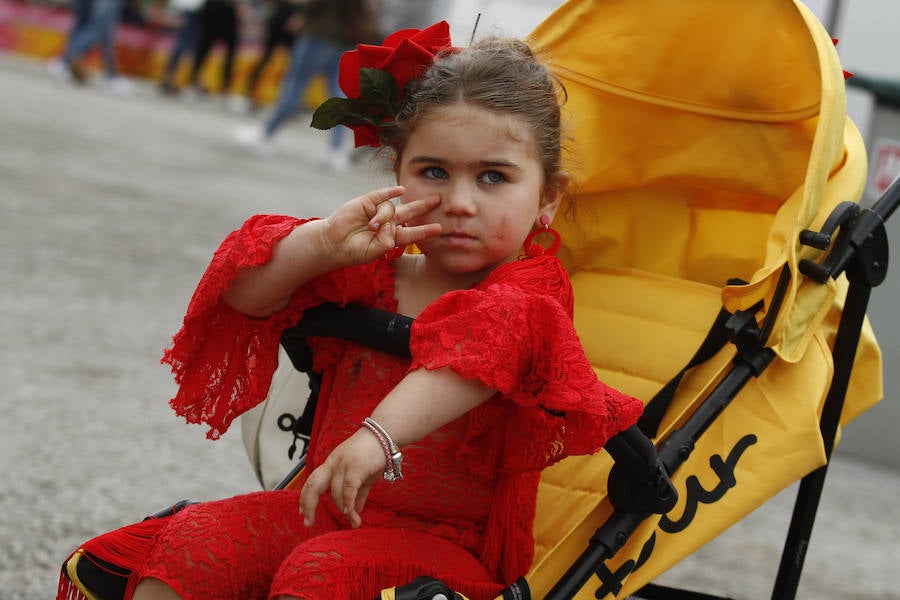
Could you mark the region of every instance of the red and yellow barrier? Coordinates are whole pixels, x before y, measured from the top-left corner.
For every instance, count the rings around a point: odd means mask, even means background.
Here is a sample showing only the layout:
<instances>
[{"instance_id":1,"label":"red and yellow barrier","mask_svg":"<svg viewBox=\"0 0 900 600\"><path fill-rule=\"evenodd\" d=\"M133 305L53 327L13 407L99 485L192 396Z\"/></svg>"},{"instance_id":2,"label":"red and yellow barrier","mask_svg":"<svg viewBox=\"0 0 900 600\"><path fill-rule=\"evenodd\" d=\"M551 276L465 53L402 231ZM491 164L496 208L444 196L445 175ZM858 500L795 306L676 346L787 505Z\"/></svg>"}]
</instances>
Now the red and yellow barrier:
<instances>
[{"instance_id":1,"label":"red and yellow barrier","mask_svg":"<svg viewBox=\"0 0 900 600\"><path fill-rule=\"evenodd\" d=\"M16 0L0 0L0 51L12 52L44 59L48 59L62 54L72 23L72 16L68 8L29 4ZM167 63L174 39L174 33L158 26L139 27L122 23L117 30L115 38L117 65L123 75L159 81ZM287 51L278 49L258 82L256 96L260 103L269 103L277 97L280 81L288 60ZM240 46L235 59L231 93L240 93L244 91L249 74L260 54L259 45L253 42L244 42ZM201 71L201 82L210 90L221 91L221 67L224 56L223 48L214 48ZM307 92L305 103L311 108L318 105L327 96L323 80L317 78ZM101 69L99 49L93 49L83 63L90 73ZM176 74L176 84L183 85L188 79L190 60L186 55Z\"/></svg>"}]
</instances>

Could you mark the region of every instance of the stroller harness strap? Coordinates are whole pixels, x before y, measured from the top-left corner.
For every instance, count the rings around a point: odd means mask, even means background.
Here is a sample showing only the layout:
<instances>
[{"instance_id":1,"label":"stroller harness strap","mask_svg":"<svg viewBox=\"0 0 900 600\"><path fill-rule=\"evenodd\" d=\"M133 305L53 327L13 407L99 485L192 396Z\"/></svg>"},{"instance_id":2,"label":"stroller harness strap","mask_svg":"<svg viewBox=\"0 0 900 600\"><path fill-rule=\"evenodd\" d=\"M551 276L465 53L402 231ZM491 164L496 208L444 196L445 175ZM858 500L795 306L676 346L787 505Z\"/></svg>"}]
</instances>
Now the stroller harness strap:
<instances>
[{"instance_id":1,"label":"stroller harness strap","mask_svg":"<svg viewBox=\"0 0 900 600\"><path fill-rule=\"evenodd\" d=\"M652 439L656 437L663 418L675 394L682 379L688 370L705 362L717 353L728 341L726 324L732 314L723 307L720 311L699 348L685 366L668 381L646 405L644 411L637 424L638 428L648 437Z\"/></svg>"}]
</instances>

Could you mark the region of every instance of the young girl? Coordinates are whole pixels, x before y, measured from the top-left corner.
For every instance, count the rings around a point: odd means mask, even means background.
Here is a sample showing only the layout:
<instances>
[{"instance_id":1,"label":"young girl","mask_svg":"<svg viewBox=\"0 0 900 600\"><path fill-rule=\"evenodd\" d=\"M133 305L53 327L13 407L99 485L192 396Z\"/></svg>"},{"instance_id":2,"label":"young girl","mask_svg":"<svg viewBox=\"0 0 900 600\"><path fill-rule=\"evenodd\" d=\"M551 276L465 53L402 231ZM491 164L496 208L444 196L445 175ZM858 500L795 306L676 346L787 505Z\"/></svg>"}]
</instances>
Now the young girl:
<instances>
[{"instance_id":1,"label":"young girl","mask_svg":"<svg viewBox=\"0 0 900 600\"><path fill-rule=\"evenodd\" d=\"M134 599L173 598L376 598L381 590L429 574L472 599L489 599L528 570L533 556L532 528L540 470L570 454L596 452L609 437L635 423L642 404L598 382L572 326L573 295L565 272L558 260L530 239L530 233L547 229L560 205L568 180L561 167L559 91L549 73L521 40L489 39L464 49L450 48L445 23L421 32L406 31L385 41L386 54L425 49L427 72L413 69L411 85L401 89L397 116L345 120L357 129L357 139L384 139L394 153L397 186L370 192L344 204L325 220L257 215L228 237L216 253L191 302L185 322L166 356L181 387L171 404L190 421L209 423L211 437L219 437L233 418L263 398L275 365L280 332L298 321L306 309L326 301L363 304L416 317L411 333L412 361L336 339L314 338L315 369L324 374L305 478L300 491L261 492L189 507L168 519L135 577ZM345 91L358 85L362 54L345 59L355 69L344 75ZM388 59L378 63L387 71L405 61ZM422 253L402 253L402 247L415 243Z\"/></svg>"}]
</instances>

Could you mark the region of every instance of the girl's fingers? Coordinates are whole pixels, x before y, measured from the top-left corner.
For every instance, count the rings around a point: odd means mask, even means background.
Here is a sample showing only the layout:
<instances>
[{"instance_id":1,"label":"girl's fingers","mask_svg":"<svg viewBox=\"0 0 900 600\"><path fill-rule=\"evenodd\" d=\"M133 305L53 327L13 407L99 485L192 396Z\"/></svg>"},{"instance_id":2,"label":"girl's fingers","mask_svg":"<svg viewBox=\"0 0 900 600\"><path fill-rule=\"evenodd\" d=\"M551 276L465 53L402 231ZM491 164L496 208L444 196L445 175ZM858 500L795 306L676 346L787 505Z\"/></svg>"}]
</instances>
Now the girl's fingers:
<instances>
[{"instance_id":1,"label":"girl's fingers","mask_svg":"<svg viewBox=\"0 0 900 600\"><path fill-rule=\"evenodd\" d=\"M333 451L322 465L313 470L301 490L300 499L300 512L303 516L305 525L310 528L315 522L315 513L321 495L329 491L336 507L344 514L352 527L358 527L362 522L359 514L371 488L370 480L373 476L366 474L365 459L360 464L360 451L365 456L371 455L371 449L360 448L360 440L364 440L364 436L350 437ZM373 437L369 444L378 445Z\"/></svg>"},{"instance_id":2,"label":"girl's fingers","mask_svg":"<svg viewBox=\"0 0 900 600\"><path fill-rule=\"evenodd\" d=\"M360 516L358 511L351 507L347 512L347 522L349 522L351 528L355 529L361 525L362 525L362 517Z\"/></svg>"},{"instance_id":3,"label":"girl's fingers","mask_svg":"<svg viewBox=\"0 0 900 600\"><path fill-rule=\"evenodd\" d=\"M396 220L395 211L396 213L396 207L392 202L386 201L375 206L375 213L369 221L369 228L376 231L381 227Z\"/></svg>"},{"instance_id":4,"label":"girl's fingers","mask_svg":"<svg viewBox=\"0 0 900 600\"><path fill-rule=\"evenodd\" d=\"M358 528L361 524L361 518L360 514L364 508L367 498L372 487L372 483L367 482L363 482L358 488L354 490L353 498L345 497L347 511L346 516L352 528Z\"/></svg>"},{"instance_id":5,"label":"girl's fingers","mask_svg":"<svg viewBox=\"0 0 900 600\"><path fill-rule=\"evenodd\" d=\"M341 512L349 517L356 504L357 494L361 484L359 476L355 474L346 460L338 461L337 467L333 472L330 485L332 498L336 506Z\"/></svg>"},{"instance_id":6,"label":"girl's fingers","mask_svg":"<svg viewBox=\"0 0 900 600\"><path fill-rule=\"evenodd\" d=\"M408 221L425 214L440 204L441 200L440 195L433 195L422 199L405 202L395 205L391 202L384 202L376 206L376 214L370 221L370 228L376 229L392 221L396 225L400 225Z\"/></svg>"},{"instance_id":7,"label":"girl's fingers","mask_svg":"<svg viewBox=\"0 0 900 600\"><path fill-rule=\"evenodd\" d=\"M440 204L441 198L437 194L421 199L402 203L393 208L393 213L390 221L385 221L380 224L384 227L378 232L378 240L384 245L397 247L412 244L441 233L441 225L434 223L428 223L420 225L410 226L405 225L406 222L425 214Z\"/></svg>"},{"instance_id":8,"label":"girl's fingers","mask_svg":"<svg viewBox=\"0 0 900 600\"><path fill-rule=\"evenodd\" d=\"M353 529L360 527L361 523L361 517L356 510L351 509L346 515L349 523Z\"/></svg>"},{"instance_id":9,"label":"girl's fingers","mask_svg":"<svg viewBox=\"0 0 900 600\"><path fill-rule=\"evenodd\" d=\"M336 507L342 512L346 514L346 506L342 499L344 484L344 473L339 469L333 476L331 480L331 495Z\"/></svg>"},{"instance_id":10,"label":"girl's fingers","mask_svg":"<svg viewBox=\"0 0 900 600\"><path fill-rule=\"evenodd\" d=\"M355 513L360 513L363 509L370 491L372 487L372 483L364 483L360 488L356 496L355 503L353 507Z\"/></svg>"},{"instance_id":11,"label":"girl's fingers","mask_svg":"<svg viewBox=\"0 0 900 600\"><path fill-rule=\"evenodd\" d=\"M441 197L438 195L432 195L425 198L399 204L396 208L395 215L396 222L403 223L426 213L436 207L441 203Z\"/></svg>"},{"instance_id":12,"label":"girl's fingers","mask_svg":"<svg viewBox=\"0 0 900 600\"><path fill-rule=\"evenodd\" d=\"M397 233L402 228L389 221L382 226L376 231L375 238L382 247L386 250L399 245Z\"/></svg>"},{"instance_id":13,"label":"girl's fingers","mask_svg":"<svg viewBox=\"0 0 900 600\"><path fill-rule=\"evenodd\" d=\"M413 244L420 241L440 234L442 230L441 224L431 223L417 226L400 227L396 228L395 237L395 245L402 246Z\"/></svg>"},{"instance_id":14,"label":"girl's fingers","mask_svg":"<svg viewBox=\"0 0 900 600\"><path fill-rule=\"evenodd\" d=\"M342 494L340 498L335 500L338 505L354 527L359 525L354 524L354 519L358 520L359 516L355 510L356 502L359 486L349 481L345 480L342 486Z\"/></svg>"},{"instance_id":15,"label":"girl's fingers","mask_svg":"<svg viewBox=\"0 0 900 600\"><path fill-rule=\"evenodd\" d=\"M363 197L363 201L366 206L366 211L367 215L371 215L369 221L369 227L375 231L382 225L390 221L394 218L395 205L392 200L401 196L405 189L401 186L395 186L393 187L376 190L367 194Z\"/></svg>"},{"instance_id":16,"label":"girl's fingers","mask_svg":"<svg viewBox=\"0 0 900 600\"><path fill-rule=\"evenodd\" d=\"M363 196L363 201L376 207L395 198L399 198L404 193L405 189L404 187L399 185L386 188L383 188L369 192Z\"/></svg>"},{"instance_id":17,"label":"girl's fingers","mask_svg":"<svg viewBox=\"0 0 900 600\"><path fill-rule=\"evenodd\" d=\"M328 489L331 477L329 468L323 464L311 473L301 490L300 499L300 513L304 518L304 526L311 527L315 521L315 514L320 495Z\"/></svg>"},{"instance_id":18,"label":"girl's fingers","mask_svg":"<svg viewBox=\"0 0 900 600\"><path fill-rule=\"evenodd\" d=\"M380 189L372 192L377 203L386 201L401 197L405 190L404 186L398 185Z\"/></svg>"}]
</instances>

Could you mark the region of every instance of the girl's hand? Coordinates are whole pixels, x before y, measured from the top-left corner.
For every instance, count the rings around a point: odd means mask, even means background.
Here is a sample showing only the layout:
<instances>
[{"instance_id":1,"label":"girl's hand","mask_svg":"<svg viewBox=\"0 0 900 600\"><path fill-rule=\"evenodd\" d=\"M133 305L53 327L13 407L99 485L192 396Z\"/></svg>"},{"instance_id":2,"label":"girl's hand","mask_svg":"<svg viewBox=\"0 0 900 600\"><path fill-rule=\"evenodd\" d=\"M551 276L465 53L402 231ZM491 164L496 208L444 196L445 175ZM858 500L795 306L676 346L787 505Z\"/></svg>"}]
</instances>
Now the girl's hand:
<instances>
[{"instance_id":1,"label":"girl's hand","mask_svg":"<svg viewBox=\"0 0 900 600\"><path fill-rule=\"evenodd\" d=\"M361 513L372 485L382 476L386 465L386 459L378 439L368 430L360 429L332 451L322 464L309 475L301 491L300 498L300 513L304 518L304 525L309 527L314 524L316 510L320 496L330 489L335 505L344 513L353 529L361 525Z\"/></svg>"},{"instance_id":2,"label":"girl's hand","mask_svg":"<svg viewBox=\"0 0 900 600\"><path fill-rule=\"evenodd\" d=\"M405 222L425 214L440 204L440 196L432 196L395 205L392 200L401 196L405 190L401 185L374 191L347 202L326 219L325 243L340 259L340 263L347 266L367 263L398 247L408 245L439 234L442 228L437 222L409 227L404 226Z\"/></svg>"}]
</instances>

